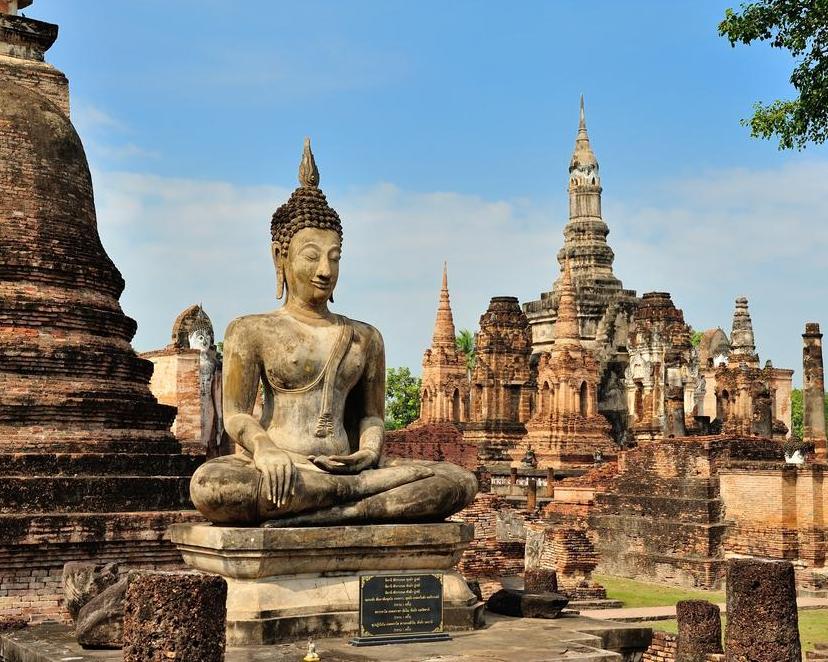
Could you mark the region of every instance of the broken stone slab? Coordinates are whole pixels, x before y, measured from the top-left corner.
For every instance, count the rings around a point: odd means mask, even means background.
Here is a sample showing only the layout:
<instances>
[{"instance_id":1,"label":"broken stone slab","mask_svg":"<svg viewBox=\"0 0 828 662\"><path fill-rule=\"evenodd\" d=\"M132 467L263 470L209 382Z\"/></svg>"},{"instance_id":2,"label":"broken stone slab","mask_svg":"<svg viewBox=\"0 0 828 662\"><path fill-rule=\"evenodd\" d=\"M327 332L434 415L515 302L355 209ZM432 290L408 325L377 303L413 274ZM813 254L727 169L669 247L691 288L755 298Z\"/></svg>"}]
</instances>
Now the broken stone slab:
<instances>
[{"instance_id":1,"label":"broken stone slab","mask_svg":"<svg viewBox=\"0 0 828 662\"><path fill-rule=\"evenodd\" d=\"M96 596L120 580L119 566L117 562L103 564L81 561L72 561L64 564L62 576L62 584L66 607L72 618L76 620L81 609L85 605Z\"/></svg>"},{"instance_id":2,"label":"broken stone slab","mask_svg":"<svg viewBox=\"0 0 828 662\"><path fill-rule=\"evenodd\" d=\"M124 577L97 595L84 605L78 613L75 624L76 635L79 643L85 648L121 648L123 638L124 602L127 583L128 578Z\"/></svg>"},{"instance_id":3,"label":"broken stone slab","mask_svg":"<svg viewBox=\"0 0 828 662\"><path fill-rule=\"evenodd\" d=\"M128 577L125 601L123 635L123 662L155 662L159 660L189 660L201 662L223 662L225 653L227 584L223 577L195 572L130 572Z\"/></svg>"},{"instance_id":4,"label":"broken stone slab","mask_svg":"<svg viewBox=\"0 0 828 662\"><path fill-rule=\"evenodd\" d=\"M570 599L557 593L528 593L522 590L505 588L498 591L491 596L486 604L487 610L503 615L519 617L555 619L567 605Z\"/></svg>"}]
</instances>

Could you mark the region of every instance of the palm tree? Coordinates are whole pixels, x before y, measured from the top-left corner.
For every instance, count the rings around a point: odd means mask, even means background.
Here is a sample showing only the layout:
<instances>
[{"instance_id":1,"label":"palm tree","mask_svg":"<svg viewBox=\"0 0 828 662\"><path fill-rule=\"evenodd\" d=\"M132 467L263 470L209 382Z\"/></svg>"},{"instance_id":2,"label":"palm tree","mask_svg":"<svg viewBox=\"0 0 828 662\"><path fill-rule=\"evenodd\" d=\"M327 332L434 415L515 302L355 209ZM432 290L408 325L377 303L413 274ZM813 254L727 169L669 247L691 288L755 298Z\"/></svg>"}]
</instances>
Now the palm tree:
<instances>
[{"instance_id":1,"label":"palm tree","mask_svg":"<svg viewBox=\"0 0 828 662\"><path fill-rule=\"evenodd\" d=\"M467 374L470 377L475 364L475 351L474 347L475 343L475 336L469 329L462 329L456 337L456 347L465 355L466 359Z\"/></svg>"}]
</instances>

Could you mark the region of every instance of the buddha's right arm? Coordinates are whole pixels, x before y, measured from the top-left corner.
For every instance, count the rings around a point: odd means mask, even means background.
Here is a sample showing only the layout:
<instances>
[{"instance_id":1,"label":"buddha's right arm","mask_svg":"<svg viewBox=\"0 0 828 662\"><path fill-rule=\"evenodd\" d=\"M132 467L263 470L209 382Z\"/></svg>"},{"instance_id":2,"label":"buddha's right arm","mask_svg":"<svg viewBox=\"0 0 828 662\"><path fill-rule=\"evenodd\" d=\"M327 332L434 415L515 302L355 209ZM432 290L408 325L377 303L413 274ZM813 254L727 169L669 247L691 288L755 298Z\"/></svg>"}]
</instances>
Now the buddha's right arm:
<instances>
[{"instance_id":1,"label":"buddha's right arm","mask_svg":"<svg viewBox=\"0 0 828 662\"><path fill-rule=\"evenodd\" d=\"M252 416L260 379L259 372L259 362L253 335L247 330L238 318L231 322L226 331L224 342L223 381L223 400L222 404L225 428L232 439L254 455L259 444L269 444L269 438L257 419Z\"/></svg>"}]
</instances>

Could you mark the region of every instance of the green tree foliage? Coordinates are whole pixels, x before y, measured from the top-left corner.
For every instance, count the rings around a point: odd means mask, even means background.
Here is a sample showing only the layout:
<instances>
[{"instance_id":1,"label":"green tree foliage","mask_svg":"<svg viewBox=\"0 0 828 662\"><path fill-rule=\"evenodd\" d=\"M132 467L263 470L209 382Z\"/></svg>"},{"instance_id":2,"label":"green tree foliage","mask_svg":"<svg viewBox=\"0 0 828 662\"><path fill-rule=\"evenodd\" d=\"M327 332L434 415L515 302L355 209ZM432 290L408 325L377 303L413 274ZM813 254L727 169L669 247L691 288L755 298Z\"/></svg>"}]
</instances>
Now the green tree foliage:
<instances>
[{"instance_id":1,"label":"green tree foliage","mask_svg":"<svg viewBox=\"0 0 828 662\"><path fill-rule=\"evenodd\" d=\"M475 342L474 335L469 329L462 329L456 337L456 345L459 350L465 354L467 370L469 375L475 366L475 351L474 346Z\"/></svg>"},{"instance_id":2,"label":"green tree foliage","mask_svg":"<svg viewBox=\"0 0 828 662\"><path fill-rule=\"evenodd\" d=\"M803 432L804 402L803 397L803 393L801 389L793 389L791 395L791 421L792 435L801 439ZM828 419L828 395L826 395L824 402L824 409L827 421Z\"/></svg>"},{"instance_id":3,"label":"green tree foliage","mask_svg":"<svg viewBox=\"0 0 828 662\"><path fill-rule=\"evenodd\" d=\"M733 47L738 43L749 44L756 40L769 42L772 47L787 50L797 62L789 79L799 96L791 100L776 100L768 104L757 102L754 106L754 116L741 122L745 126L750 126L752 137L768 139L777 135L780 149L803 149L809 141L818 145L828 139L828 2L824 0L759 0L742 4L739 12L727 8L724 19L718 26L719 35L727 38Z\"/></svg>"},{"instance_id":4,"label":"green tree foliage","mask_svg":"<svg viewBox=\"0 0 828 662\"><path fill-rule=\"evenodd\" d=\"M803 402L803 394L801 389L793 389L791 393L791 435L800 439L802 438L803 420L804 407Z\"/></svg>"},{"instance_id":5,"label":"green tree foliage","mask_svg":"<svg viewBox=\"0 0 828 662\"><path fill-rule=\"evenodd\" d=\"M398 368L388 368L386 376L386 418L385 423L386 429L400 429L411 423L419 416L421 379L413 376L409 368L405 367Z\"/></svg>"},{"instance_id":6,"label":"green tree foliage","mask_svg":"<svg viewBox=\"0 0 828 662\"><path fill-rule=\"evenodd\" d=\"M701 342L703 336L703 332L693 330L691 326L690 333L690 337L691 343L693 347L698 348Z\"/></svg>"}]
</instances>

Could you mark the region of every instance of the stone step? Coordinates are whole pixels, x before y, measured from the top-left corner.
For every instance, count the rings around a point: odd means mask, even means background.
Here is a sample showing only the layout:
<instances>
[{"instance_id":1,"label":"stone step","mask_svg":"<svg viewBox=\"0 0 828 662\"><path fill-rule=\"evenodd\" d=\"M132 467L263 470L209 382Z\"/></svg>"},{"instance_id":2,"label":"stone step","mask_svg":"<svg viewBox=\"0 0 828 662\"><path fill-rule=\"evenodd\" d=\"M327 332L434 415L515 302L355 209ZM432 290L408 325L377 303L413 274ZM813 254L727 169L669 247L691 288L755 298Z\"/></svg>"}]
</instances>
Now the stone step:
<instances>
[{"instance_id":1,"label":"stone step","mask_svg":"<svg viewBox=\"0 0 828 662\"><path fill-rule=\"evenodd\" d=\"M190 508L189 493L190 476L90 476L68 477L23 477L13 476L0 479L0 513L87 512L121 512L155 510L173 510Z\"/></svg>"},{"instance_id":2,"label":"stone step","mask_svg":"<svg viewBox=\"0 0 828 662\"><path fill-rule=\"evenodd\" d=\"M168 429L175 417L177 410L173 407L159 404L154 400L139 401L133 398L93 397L60 397L44 402L38 397L38 402L33 402L34 398L31 394L14 396L6 394L0 410L0 426L11 425L18 427L32 425L47 427L53 424L85 423L91 428L99 427L115 429ZM58 430L64 426L54 425Z\"/></svg>"},{"instance_id":3,"label":"stone step","mask_svg":"<svg viewBox=\"0 0 828 662\"><path fill-rule=\"evenodd\" d=\"M0 453L0 476L9 477L29 477L38 476L61 477L96 476L121 475L119 476L190 476L204 460L203 456L186 455L178 453L95 453Z\"/></svg>"},{"instance_id":4,"label":"stone step","mask_svg":"<svg viewBox=\"0 0 828 662\"><path fill-rule=\"evenodd\" d=\"M45 544L97 544L104 540L154 541L165 537L167 528L172 524L183 523L204 523L203 517L191 507L187 509L160 511L142 511L111 513L56 513L0 515L0 564L4 567L18 563L26 563L25 557L18 553L23 546L39 547Z\"/></svg>"}]
</instances>

